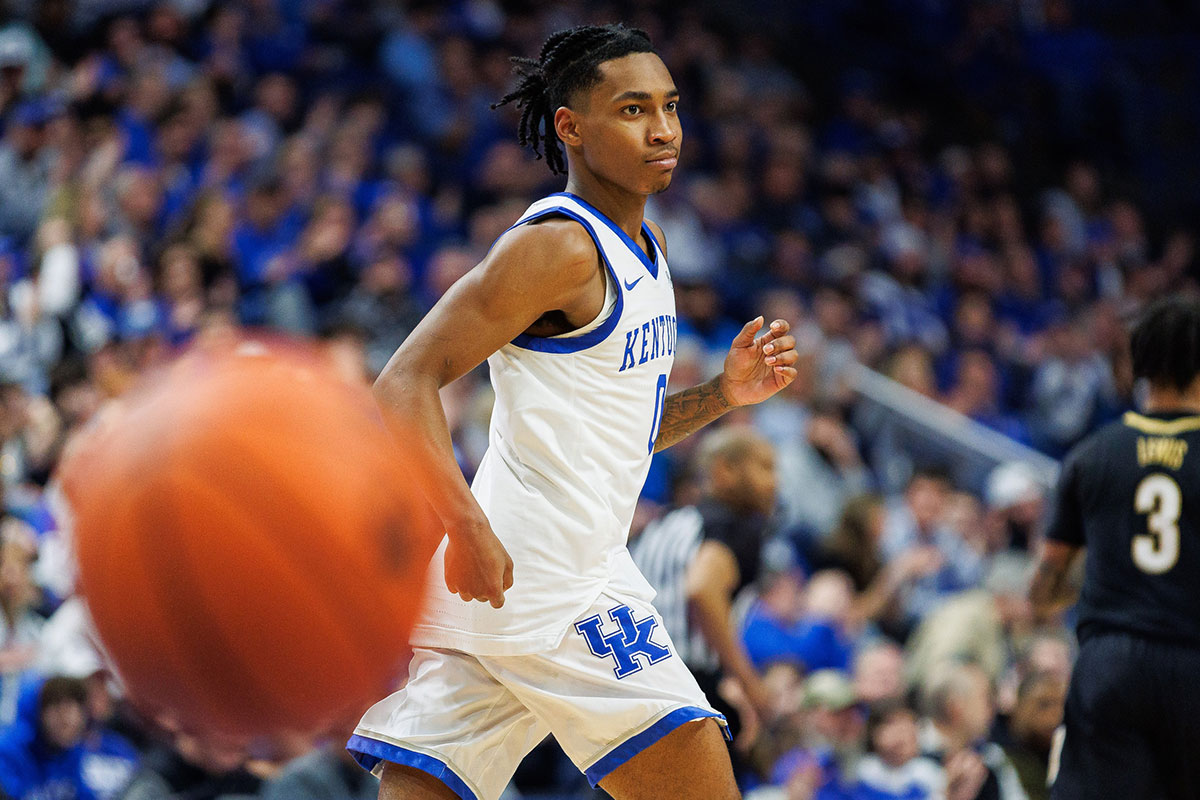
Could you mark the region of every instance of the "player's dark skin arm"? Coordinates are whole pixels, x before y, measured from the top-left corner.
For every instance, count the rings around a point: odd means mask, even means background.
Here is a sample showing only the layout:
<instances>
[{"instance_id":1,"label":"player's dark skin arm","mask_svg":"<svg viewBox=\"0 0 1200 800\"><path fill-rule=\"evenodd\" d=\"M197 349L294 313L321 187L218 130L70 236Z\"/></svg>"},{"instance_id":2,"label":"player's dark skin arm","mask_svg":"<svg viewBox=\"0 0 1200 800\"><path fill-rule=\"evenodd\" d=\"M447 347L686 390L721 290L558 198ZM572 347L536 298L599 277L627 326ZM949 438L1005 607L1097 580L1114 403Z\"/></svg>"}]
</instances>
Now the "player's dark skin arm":
<instances>
[{"instance_id":1,"label":"player's dark skin arm","mask_svg":"<svg viewBox=\"0 0 1200 800\"><path fill-rule=\"evenodd\" d=\"M769 331L756 341L755 337L763 322L761 317L748 323L736 337L726 358L723 373L704 383L670 395L665 398L654 452L658 452L675 444L739 405L758 403L790 384L797 374L794 365L798 357L794 349L796 340L788 334L791 326L784 320L772 321ZM666 243L663 231L656 223L648 222L666 256Z\"/></svg>"},{"instance_id":2,"label":"player's dark skin arm","mask_svg":"<svg viewBox=\"0 0 1200 800\"><path fill-rule=\"evenodd\" d=\"M702 384L670 395L664 401L659 433L655 443L655 452L668 448L738 406L761 402L791 383L798 374L793 366L797 358L794 338L788 334L789 324L782 320L773 321L768 332L756 340L755 336L762 326L764 320L760 317L746 324L733 341L721 374Z\"/></svg>"},{"instance_id":3,"label":"player's dark skin arm","mask_svg":"<svg viewBox=\"0 0 1200 800\"><path fill-rule=\"evenodd\" d=\"M1076 601L1079 587L1071 580L1075 560L1082 553L1082 548L1055 541L1047 540L1042 544L1029 591L1029 598L1032 605L1035 621L1040 624L1053 620Z\"/></svg>"}]
</instances>

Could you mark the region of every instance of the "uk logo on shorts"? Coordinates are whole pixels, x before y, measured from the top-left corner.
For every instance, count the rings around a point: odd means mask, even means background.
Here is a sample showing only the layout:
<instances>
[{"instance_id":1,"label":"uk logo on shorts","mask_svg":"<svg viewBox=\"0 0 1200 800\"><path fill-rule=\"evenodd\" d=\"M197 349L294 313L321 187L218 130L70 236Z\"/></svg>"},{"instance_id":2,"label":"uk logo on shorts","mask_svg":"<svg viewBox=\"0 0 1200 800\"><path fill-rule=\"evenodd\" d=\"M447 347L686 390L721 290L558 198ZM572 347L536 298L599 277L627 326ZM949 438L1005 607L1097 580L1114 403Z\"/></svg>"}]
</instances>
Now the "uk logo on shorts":
<instances>
[{"instance_id":1,"label":"uk logo on shorts","mask_svg":"<svg viewBox=\"0 0 1200 800\"><path fill-rule=\"evenodd\" d=\"M652 616L635 622L631 609L625 605L618 605L607 612L610 619L618 626L617 630L606 633L602 631L602 620L598 614L576 623L575 628L584 638L591 652L599 658L612 657L616 664L614 675L620 679L639 672L644 666L635 657L642 656L648 666L672 656L670 649L654 642L650 638L659 621Z\"/></svg>"}]
</instances>

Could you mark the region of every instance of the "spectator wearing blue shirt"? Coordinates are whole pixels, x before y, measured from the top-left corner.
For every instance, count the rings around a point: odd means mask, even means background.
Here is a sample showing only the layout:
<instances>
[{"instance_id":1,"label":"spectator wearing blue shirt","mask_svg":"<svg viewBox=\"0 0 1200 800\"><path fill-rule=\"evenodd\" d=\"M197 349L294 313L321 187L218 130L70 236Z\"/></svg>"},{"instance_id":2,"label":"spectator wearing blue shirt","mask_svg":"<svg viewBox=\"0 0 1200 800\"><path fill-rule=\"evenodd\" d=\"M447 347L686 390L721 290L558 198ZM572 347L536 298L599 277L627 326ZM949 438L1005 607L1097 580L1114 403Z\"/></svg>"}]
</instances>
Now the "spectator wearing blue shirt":
<instances>
[{"instance_id":1,"label":"spectator wearing blue shirt","mask_svg":"<svg viewBox=\"0 0 1200 800\"><path fill-rule=\"evenodd\" d=\"M778 573L769 578L760 600L750 611L743 628L742 637L747 653L756 668L763 670L773 662L782 661L802 665L806 671L829 669L847 670L851 660L851 641L846 629L846 622L850 611L852 588L848 577L840 571L824 571L814 575L807 588L807 598L801 599L798 574L791 572Z\"/></svg>"},{"instance_id":2,"label":"spectator wearing blue shirt","mask_svg":"<svg viewBox=\"0 0 1200 800\"><path fill-rule=\"evenodd\" d=\"M246 201L244 221L237 225L233 233L234 245L233 249L239 283L243 289L241 312L242 322L249 324L269 324L294 333L312 333L315 329L314 313L304 287L298 283L296 272L297 264L291 249L303 230L303 221L298 211L289 207L289 199L281 180L275 176L268 176L252 186Z\"/></svg>"},{"instance_id":3,"label":"spectator wearing blue shirt","mask_svg":"<svg viewBox=\"0 0 1200 800\"><path fill-rule=\"evenodd\" d=\"M101 800L83 782L84 737L87 727L86 690L82 680L65 677L55 677L46 681L39 690L36 727L14 726L8 729L0 740L0 788L15 800L34 800L50 797L60 800Z\"/></svg>"}]
</instances>

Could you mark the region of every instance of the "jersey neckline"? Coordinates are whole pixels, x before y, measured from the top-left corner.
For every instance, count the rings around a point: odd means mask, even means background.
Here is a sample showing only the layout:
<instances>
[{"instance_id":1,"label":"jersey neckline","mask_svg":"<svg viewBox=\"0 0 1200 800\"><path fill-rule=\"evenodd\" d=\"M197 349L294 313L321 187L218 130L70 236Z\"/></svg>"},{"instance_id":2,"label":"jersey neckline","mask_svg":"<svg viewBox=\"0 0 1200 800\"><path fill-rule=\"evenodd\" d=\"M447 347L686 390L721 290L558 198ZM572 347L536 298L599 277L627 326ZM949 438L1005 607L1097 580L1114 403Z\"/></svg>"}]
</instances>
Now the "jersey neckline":
<instances>
[{"instance_id":1,"label":"jersey neckline","mask_svg":"<svg viewBox=\"0 0 1200 800\"><path fill-rule=\"evenodd\" d=\"M1193 431L1200 431L1200 416L1193 411L1187 410L1169 410L1150 413L1142 413L1131 411L1126 412L1122 418L1123 423L1128 426L1147 434L1156 435L1171 436Z\"/></svg>"}]
</instances>

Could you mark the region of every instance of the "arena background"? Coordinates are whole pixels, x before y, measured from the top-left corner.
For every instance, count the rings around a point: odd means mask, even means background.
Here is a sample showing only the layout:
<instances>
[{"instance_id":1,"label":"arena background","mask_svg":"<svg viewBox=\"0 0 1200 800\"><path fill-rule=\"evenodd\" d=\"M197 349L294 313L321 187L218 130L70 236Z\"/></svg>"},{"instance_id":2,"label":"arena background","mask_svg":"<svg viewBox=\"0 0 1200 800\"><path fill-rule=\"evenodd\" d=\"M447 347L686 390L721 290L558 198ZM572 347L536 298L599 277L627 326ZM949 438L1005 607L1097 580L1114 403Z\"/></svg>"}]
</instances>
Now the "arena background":
<instances>
[{"instance_id":1,"label":"arena background","mask_svg":"<svg viewBox=\"0 0 1200 800\"><path fill-rule=\"evenodd\" d=\"M856 754L868 743L861 703L893 695L910 697L924 726L955 683L938 672L943 662L980 664L991 685L992 755L1015 768L1033 799L1071 657L1069 622L1035 631L1022 598L1025 572L1059 459L1075 441L1136 403L1125 341L1126 322L1154 297L1196 290L1195 221L1200 210L1200 13L1189 3L1143 0L812 0L808 2L467 2L9 0L0 27L0 455L5 515L0 531L0 790L22 757L45 675L86 678L94 731L104 731L107 782L63 797L372 797L375 790L338 756L342 738L281 742L249 760L166 733L111 702L94 654L82 638L55 467L64 447L98 409L188 343L245 324L316 338L349 380L369 382L419 318L532 200L563 185L515 143L516 112L489 108L510 86L509 55L532 55L555 28L619 20L648 31L680 87L685 143L674 185L647 208L668 238L681 328L672 385L680 388L712 375L741 322L760 313L791 319L799 337L801 378L782 396L721 423L756 425L777 447L781 509L758 588L739 605L750 623L782 631L787 646L763 654L780 708L747 739L745 786L768 798L857 797L846 761L805 755ZM460 462L470 476L485 447L490 395L483 367L444 390ZM690 441L657 456L633 533L700 493ZM939 570L898 587L887 612L858 616L864 589L906 560L917 526L937 531ZM517 773L512 797L590 797L583 778L547 743ZM1034 722L1022 715L1023 691L1050 710Z\"/></svg>"}]
</instances>

